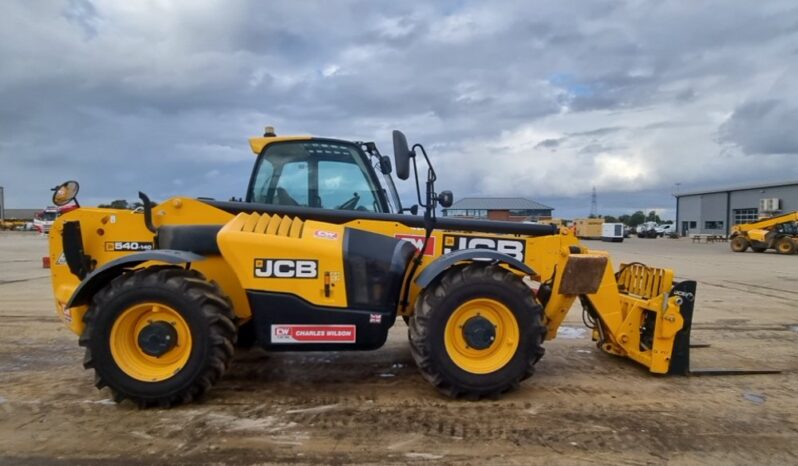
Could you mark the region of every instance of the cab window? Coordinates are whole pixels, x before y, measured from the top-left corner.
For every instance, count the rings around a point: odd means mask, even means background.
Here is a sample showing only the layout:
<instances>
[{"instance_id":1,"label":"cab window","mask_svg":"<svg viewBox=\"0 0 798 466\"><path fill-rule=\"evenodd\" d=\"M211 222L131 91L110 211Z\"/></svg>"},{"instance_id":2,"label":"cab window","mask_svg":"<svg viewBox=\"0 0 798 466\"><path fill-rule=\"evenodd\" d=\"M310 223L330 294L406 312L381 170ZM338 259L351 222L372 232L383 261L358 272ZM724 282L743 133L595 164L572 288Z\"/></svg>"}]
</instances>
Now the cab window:
<instances>
[{"instance_id":1,"label":"cab window","mask_svg":"<svg viewBox=\"0 0 798 466\"><path fill-rule=\"evenodd\" d=\"M247 201L270 204L319 208L387 212L388 208L383 194L375 184L373 170L366 162L366 157L355 145L332 141L313 140L276 143L269 145L259 157L247 197Z\"/></svg>"},{"instance_id":2,"label":"cab window","mask_svg":"<svg viewBox=\"0 0 798 466\"><path fill-rule=\"evenodd\" d=\"M352 163L321 160L318 164L318 175L319 179L318 194L321 207L328 208L356 210L380 211L374 193L363 175L360 167Z\"/></svg>"},{"instance_id":3,"label":"cab window","mask_svg":"<svg viewBox=\"0 0 798 466\"><path fill-rule=\"evenodd\" d=\"M274 196L278 203L284 205L288 205L309 206L309 190L308 179L309 175L308 162L301 161L285 163L281 170L281 174L276 183Z\"/></svg>"}]
</instances>

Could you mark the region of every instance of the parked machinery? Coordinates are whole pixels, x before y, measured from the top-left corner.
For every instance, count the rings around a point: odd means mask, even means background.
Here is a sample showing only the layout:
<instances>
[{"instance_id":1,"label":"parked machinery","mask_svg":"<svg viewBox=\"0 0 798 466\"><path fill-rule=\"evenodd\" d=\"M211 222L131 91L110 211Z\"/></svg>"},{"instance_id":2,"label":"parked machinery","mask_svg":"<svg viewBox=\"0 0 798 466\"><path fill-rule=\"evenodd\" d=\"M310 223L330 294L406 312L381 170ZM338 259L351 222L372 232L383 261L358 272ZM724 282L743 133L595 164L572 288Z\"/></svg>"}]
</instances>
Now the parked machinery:
<instances>
[{"instance_id":1,"label":"parked machinery","mask_svg":"<svg viewBox=\"0 0 798 466\"><path fill-rule=\"evenodd\" d=\"M798 211L763 219L750 223L736 225L732 227L731 240L730 245L733 252L745 252L749 247L755 252L762 253L771 248L782 254L794 254L798 248Z\"/></svg>"},{"instance_id":2,"label":"parked machinery","mask_svg":"<svg viewBox=\"0 0 798 466\"><path fill-rule=\"evenodd\" d=\"M168 406L198 398L220 379L232 360L235 345L257 344L269 351L315 351L370 350L382 347L397 316L408 321L411 354L424 378L445 395L470 398L493 397L512 389L529 376L544 352L543 341L553 339L569 310L577 299L598 348L610 354L630 358L654 373L686 374L689 370L689 339L696 288L694 280L676 281L671 270L634 263L614 269L607 253L582 246L569 229L546 225L436 217L436 207L452 204L452 192L435 190L436 175L422 145L408 147L404 134L394 131L394 152L397 177L407 180L412 165L418 187L417 157L427 159L426 189L416 189L423 216L412 215L419 207L403 208L392 182L390 159L381 155L374 144L299 136L278 137L271 131L249 142L257 158L244 203L175 197L154 205L142 193L142 211L81 207L57 218L50 236L53 287L58 315L86 349L84 366L95 371L97 387L111 387L115 400L130 399L142 406ZM73 200L78 185L70 181L55 191L54 202L62 206Z\"/></svg>"},{"instance_id":3,"label":"parked machinery","mask_svg":"<svg viewBox=\"0 0 798 466\"><path fill-rule=\"evenodd\" d=\"M657 229L658 226L656 222L646 222L641 224L636 227L636 231L638 238L656 238L661 236L659 231Z\"/></svg>"}]
</instances>

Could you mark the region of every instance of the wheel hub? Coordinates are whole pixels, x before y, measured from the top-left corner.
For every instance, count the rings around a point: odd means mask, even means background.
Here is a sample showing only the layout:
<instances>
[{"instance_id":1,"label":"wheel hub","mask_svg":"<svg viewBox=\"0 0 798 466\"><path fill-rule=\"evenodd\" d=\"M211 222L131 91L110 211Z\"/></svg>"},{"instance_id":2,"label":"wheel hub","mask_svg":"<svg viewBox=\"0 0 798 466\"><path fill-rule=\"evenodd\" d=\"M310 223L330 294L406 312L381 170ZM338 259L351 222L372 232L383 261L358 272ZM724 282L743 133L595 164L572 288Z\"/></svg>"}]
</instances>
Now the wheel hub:
<instances>
[{"instance_id":1,"label":"wheel hub","mask_svg":"<svg viewBox=\"0 0 798 466\"><path fill-rule=\"evenodd\" d=\"M464 338L469 347L479 350L482 350L490 347L496 339L496 330L493 324L487 319L478 315L468 319L464 325L462 330Z\"/></svg>"},{"instance_id":2,"label":"wheel hub","mask_svg":"<svg viewBox=\"0 0 798 466\"><path fill-rule=\"evenodd\" d=\"M164 321L151 322L142 329L138 336L138 344L140 348L145 354L155 357L161 357L177 345L177 332L173 326L169 323Z\"/></svg>"}]
</instances>

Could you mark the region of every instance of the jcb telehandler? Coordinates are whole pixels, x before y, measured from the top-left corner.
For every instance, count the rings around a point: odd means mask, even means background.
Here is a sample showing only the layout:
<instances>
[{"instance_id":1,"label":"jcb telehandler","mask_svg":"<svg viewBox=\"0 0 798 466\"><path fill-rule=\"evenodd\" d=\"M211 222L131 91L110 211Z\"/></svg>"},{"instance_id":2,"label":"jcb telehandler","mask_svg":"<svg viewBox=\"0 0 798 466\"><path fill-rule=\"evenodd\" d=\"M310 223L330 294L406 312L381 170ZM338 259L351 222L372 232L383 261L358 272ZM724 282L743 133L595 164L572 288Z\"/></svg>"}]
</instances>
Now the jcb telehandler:
<instances>
[{"instance_id":1,"label":"jcb telehandler","mask_svg":"<svg viewBox=\"0 0 798 466\"><path fill-rule=\"evenodd\" d=\"M369 350L381 347L398 316L408 323L411 352L423 377L447 396L472 398L493 397L514 388L533 373L534 366L544 353L543 342L553 338L576 299L598 347L609 354L631 358L655 373L685 374L689 369L689 338L696 287L695 281L675 282L673 271L634 263L614 269L606 253L582 247L570 230L557 226L438 217L435 208L452 204L452 193L435 191L436 175L422 145L409 147L402 132L393 132L396 176L405 181L414 170L419 205L403 208L391 178L392 164L373 144L299 136L277 137L270 129L265 136L249 139L257 158L244 202L175 197L154 205L141 193L144 207L136 211L81 207L58 218L50 235L50 257L57 313L85 349L84 367L94 369L97 388L110 387L117 401L128 398L142 406L167 406L196 399L222 377L233 356L235 344L257 344L269 351L316 351ZM74 200L79 185L71 181L55 188L54 203L64 205ZM428 167L423 197L416 162L423 155Z\"/></svg>"},{"instance_id":2,"label":"jcb telehandler","mask_svg":"<svg viewBox=\"0 0 798 466\"><path fill-rule=\"evenodd\" d=\"M798 211L764 219L754 222L732 226L731 240L730 245L733 252L745 252L749 247L755 252L761 253L773 248L780 254L794 254L798 249Z\"/></svg>"}]
</instances>

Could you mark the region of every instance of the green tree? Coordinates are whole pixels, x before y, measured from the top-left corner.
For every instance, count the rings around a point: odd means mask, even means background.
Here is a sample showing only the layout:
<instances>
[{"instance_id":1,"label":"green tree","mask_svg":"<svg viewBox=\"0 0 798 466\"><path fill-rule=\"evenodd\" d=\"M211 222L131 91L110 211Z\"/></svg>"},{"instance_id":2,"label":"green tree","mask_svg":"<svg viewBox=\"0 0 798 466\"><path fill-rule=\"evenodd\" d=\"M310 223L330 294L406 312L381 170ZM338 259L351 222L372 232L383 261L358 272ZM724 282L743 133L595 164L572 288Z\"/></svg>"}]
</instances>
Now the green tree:
<instances>
[{"instance_id":1,"label":"green tree","mask_svg":"<svg viewBox=\"0 0 798 466\"><path fill-rule=\"evenodd\" d=\"M661 221L661 220L659 216L657 215L656 211L650 211L647 216L645 220L647 222L654 222L660 225Z\"/></svg>"},{"instance_id":2,"label":"green tree","mask_svg":"<svg viewBox=\"0 0 798 466\"><path fill-rule=\"evenodd\" d=\"M626 225L630 225L630 215L626 214L625 214L618 217L619 222L623 223Z\"/></svg>"},{"instance_id":3,"label":"green tree","mask_svg":"<svg viewBox=\"0 0 798 466\"><path fill-rule=\"evenodd\" d=\"M642 211L636 211L630 216L629 221L629 226L631 226L635 227L645 222L646 222L646 217L644 212Z\"/></svg>"},{"instance_id":4,"label":"green tree","mask_svg":"<svg viewBox=\"0 0 798 466\"><path fill-rule=\"evenodd\" d=\"M617 223L619 222L618 218L615 217L610 215L605 215L603 218L606 224L607 223Z\"/></svg>"},{"instance_id":5,"label":"green tree","mask_svg":"<svg viewBox=\"0 0 798 466\"><path fill-rule=\"evenodd\" d=\"M120 200L115 200L113 201L109 204L101 204L97 207L103 208L124 209L129 209L130 207L127 201L123 199L118 199Z\"/></svg>"}]
</instances>

